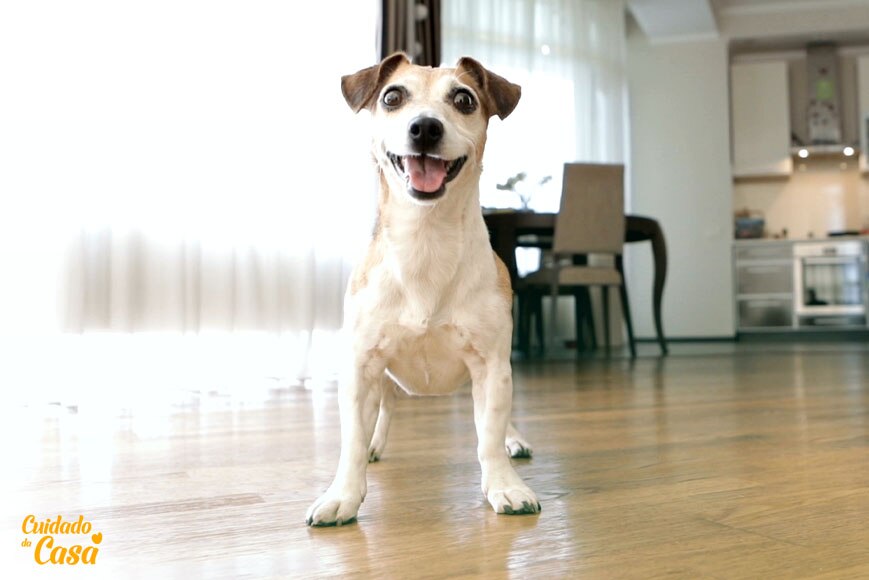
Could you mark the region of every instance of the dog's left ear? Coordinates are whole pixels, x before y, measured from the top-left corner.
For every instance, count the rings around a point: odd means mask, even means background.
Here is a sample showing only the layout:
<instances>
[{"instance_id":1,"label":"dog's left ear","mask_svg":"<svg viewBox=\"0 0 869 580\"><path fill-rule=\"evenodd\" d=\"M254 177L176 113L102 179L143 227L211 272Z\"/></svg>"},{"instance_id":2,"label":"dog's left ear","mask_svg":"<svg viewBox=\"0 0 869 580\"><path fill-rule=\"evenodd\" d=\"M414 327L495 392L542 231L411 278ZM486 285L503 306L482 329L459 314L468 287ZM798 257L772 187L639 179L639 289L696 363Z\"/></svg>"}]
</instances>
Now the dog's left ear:
<instances>
[{"instance_id":1,"label":"dog's left ear","mask_svg":"<svg viewBox=\"0 0 869 580\"><path fill-rule=\"evenodd\" d=\"M497 115L500 119L504 119L513 111L521 97L521 87L488 70L475 60L469 57L461 57L457 63L456 68L466 71L471 75L481 90L481 97L485 100L484 104L489 116Z\"/></svg>"},{"instance_id":2,"label":"dog's left ear","mask_svg":"<svg viewBox=\"0 0 869 580\"><path fill-rule=\"evenodd\" d=\"M372 99L396 69L403 64L410 64L409 58L403 52L397 52L385 58L380 64L369 67L341 78L341 87L343 96L350 107L357 113L362 109L372 105Z\"/></svg>"}]
</instances>

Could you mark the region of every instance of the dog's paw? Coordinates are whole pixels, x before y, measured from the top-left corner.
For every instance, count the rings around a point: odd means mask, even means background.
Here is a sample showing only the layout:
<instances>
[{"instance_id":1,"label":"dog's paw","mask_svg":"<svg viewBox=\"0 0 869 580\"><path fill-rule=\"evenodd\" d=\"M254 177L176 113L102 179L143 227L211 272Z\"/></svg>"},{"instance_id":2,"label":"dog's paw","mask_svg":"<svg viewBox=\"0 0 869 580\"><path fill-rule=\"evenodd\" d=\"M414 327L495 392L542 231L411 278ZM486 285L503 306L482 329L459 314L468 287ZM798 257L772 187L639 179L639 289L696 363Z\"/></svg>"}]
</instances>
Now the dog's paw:
<instances>
[{"instance_id":1,"label":"dog's paw","mask_svg":"<svg viewBox=\"0 0 869 580\"><path fill-rule=\"evenodd\" d=\"M533 454L533 451L531 447L527 442L520 438L507 437L505 444L506 450L511 458L531 458Z\"/></svg>"},{"instance_id":2,"label":"dog's paw","mask_svg":"<svg viewBox=\"0 0 869 580\"><path fill-rule=\"evenodd\" d=\"M487 498L496 513L510 515L535 514L541 511L541 506L534 493L524 484L505 489L493 489L488 492Z\"/></svg>"},{"instance_id":3,"label":"dog's paw","mask_svg":"<svg viewBox=\"0 0 869 580\"><path fill-rule=\"evenodd\" d=\"M336 493L330 489L310 506L307 512L306 523L310 526L316 527L339 526L355 522L362 499L359 494L348 494Z\"/></svg>"},{"instance_id":4,"label":"dog's paw","mask_svg":"<svg viewBox=\"0 0 869 580\"><path fill-rule=\"evenodd\" d=\"M385 446L385 442L378 440L375 436L370 445L368 450L369 458L369 463L371 463L379 461L383 453Z\"/></svg>"},{"instance_id":5,"label":"dog's paw","mask_svg":"<svg viewBox=\"0 0 869 580\"><path fill-rule=\"evenodd\" d=\"M511 422L507 428L505 440L505 445L508 455L513 458L530 458L533 453L531 446L521 435Z\"/></svg>"}]
</instances>

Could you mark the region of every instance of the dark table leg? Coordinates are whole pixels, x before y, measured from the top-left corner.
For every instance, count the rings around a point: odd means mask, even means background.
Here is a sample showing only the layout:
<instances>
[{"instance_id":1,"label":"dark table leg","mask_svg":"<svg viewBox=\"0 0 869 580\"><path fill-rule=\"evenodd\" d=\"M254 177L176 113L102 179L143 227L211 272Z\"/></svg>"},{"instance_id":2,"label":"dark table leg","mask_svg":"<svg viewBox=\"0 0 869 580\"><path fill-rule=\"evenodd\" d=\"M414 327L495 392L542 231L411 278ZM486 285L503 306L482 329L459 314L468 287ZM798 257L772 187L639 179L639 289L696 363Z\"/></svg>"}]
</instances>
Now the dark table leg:
<instances>
[{"instance_id":1,"label":"dark table leg","mask_svg":"<svg viewBox=\"0 0 869 580\"><path fill-rule=\"evenodd\" d=\"M666 244L661 227L656 223L655 231L652 240L652 247L655 265L654 282L654 292L653 296L654 304L654 317L658 341L663 354L668 354L668 348L664 336L661 317L662 301L663 292L667 271L667 257Z\"/></svg>"},{"instance_id":2,"label":"dark table leg","mask_svg":"<svg viewBox=\"0 0 869 580\"><path fill-rule=\"evenodd\" d=\"M663 355L668 354L668 347L664 336L661 315L663 290L665 284L667 269L667 255L666 244L663 232L657 220L640 216L626 216L626 242L651 241L654 263L653 298L653 311L657 337Z\"/></svg>"}]
</instances>

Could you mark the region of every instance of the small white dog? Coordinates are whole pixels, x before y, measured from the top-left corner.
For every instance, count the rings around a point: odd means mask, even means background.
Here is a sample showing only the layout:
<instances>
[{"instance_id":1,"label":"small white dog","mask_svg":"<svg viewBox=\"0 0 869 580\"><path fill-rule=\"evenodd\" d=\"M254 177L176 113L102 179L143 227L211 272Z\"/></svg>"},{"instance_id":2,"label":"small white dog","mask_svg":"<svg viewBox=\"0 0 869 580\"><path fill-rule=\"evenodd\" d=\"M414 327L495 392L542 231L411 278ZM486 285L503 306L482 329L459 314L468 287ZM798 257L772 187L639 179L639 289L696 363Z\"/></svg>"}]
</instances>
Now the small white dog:
<instances>
[{"instance_id":1,"label":"small white dog","mask_svg":"<svg viewBox=\"0 0 869 580\"><path fill-rule=\"evenodd\" d=\"M340 385L341 451L337 473L329 489L307 510L307 524L314 526L340 525L354 521L367 490L366 471L368 462L378 460L384 448L397 385L412 394L431 395L450 393L471 381L483 491L496 513L518 514L537 513L541 507L535 495L516 474L509 457L530 457L531 449L510 423L512 396L511 346L512 334L512 291L508 272L491 247L479 203L479 179L489 117L509 115L520 99L520 87L490 72L472 58L461 58L454 69L413 66L405 55L398 52L374 66L342 78L342 93L353 110L370 109L374 126L373 153L380 175L378 224L363 263L355 267L345 299L345 330L352 338L352 375Z\"/></svg>"}]
</instances>

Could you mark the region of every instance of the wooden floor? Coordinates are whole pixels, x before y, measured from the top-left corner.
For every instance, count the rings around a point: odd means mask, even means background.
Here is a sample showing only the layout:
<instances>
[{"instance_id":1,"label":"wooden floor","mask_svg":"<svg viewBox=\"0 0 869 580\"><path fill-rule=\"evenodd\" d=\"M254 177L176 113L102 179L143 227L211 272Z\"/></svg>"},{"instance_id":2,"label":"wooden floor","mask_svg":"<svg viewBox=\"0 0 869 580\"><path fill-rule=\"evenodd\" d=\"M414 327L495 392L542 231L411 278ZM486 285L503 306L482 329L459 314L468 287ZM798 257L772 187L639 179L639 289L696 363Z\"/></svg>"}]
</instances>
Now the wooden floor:
<instances>
[{"instance_id":1,"label":"wooden floor","mask_svg":"<svg viewBox=\"0 0 869 580\"><path fill-rule=\"evenodd\" d=\"M481 495L469 392L446 398L400 400L384 460L369 469L369 493L355 525L315 530L304 525L305 509L329 483L337 461L339 428L334 390L284 389L263 405L192 409L105 419L81 414L7 420L4 465L2 560L14 577L57 577L60 566L35 566L31 548L21 547L23 516L85 518L103 535L97 563L75 577L204 578L317 577L604 578L869 578L869 346L828 344L810 347L746 345L701 349L676 346L672 357L516 364L515 424L534 445L534 459L517 461L517 469L542 500L543 512L537 516L497 516Z\"/></svg>"}]
</instances>

